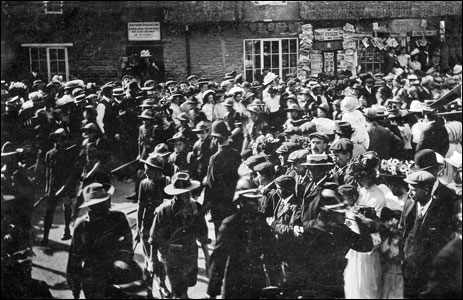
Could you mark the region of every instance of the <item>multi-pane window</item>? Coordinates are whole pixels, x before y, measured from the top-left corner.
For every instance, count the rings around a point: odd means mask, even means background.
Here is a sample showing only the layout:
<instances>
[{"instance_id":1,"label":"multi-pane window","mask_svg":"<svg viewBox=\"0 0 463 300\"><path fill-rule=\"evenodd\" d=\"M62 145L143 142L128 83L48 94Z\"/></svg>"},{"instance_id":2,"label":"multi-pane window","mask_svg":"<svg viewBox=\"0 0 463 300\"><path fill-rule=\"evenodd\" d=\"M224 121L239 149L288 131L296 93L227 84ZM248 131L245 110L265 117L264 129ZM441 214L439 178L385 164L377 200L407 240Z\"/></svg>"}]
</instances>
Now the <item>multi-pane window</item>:
<instances>
[{"instance_id":1,"label":"multi-pane window","mask_svg":"<svg viewBox=\"0 0 463 300\"><path fill-rule=\"evenodd\" d=\"M63 1L43 1L44 6L44 10L46 14L62 14L63 12Z\"/></svg>"},{"instance_id":2,"label":"multi-pane window","mask_svg":"<svg viewBox=\"0 0 463 300\"><path fill-rule=\"evenodd\" d=\"M67 47L63 46L50 46L37 44L33 45L29 45L23 44L23 46L29 46L30 67L31 71L38 72L43 75L47 77L50 82L54 75L61 75L67 80L69 80L68 53Z\"/></svg>"},{"instance_id":3,"label":"multi-pane window","mask_svg":"<svg viewBox=\"0 0 463 300\"><path fill-rule=\"evenodd\" d=\"M270 39L260 39L244 40L244 74L247 81L251 82L260 78L263 69L267 69L283 78L289 73L293 72L297 68L298 50L298 38L284 38L282 39L272 38Z\"/></svg>"},{"instance_id":4,"label":"multi-pane window","mask_svg":"<svg viewBox=\"0 0 463 300\"><path fill-rule=\"evenodd\" d=\"M365 73L369 72L376 73L380 72L385 62L385 56L380 50L376 48L371 46L367 48L364 47L363 43L359 42L358 53L358 63L361 67L361 73Z\"/></svg>"}]
</instances>

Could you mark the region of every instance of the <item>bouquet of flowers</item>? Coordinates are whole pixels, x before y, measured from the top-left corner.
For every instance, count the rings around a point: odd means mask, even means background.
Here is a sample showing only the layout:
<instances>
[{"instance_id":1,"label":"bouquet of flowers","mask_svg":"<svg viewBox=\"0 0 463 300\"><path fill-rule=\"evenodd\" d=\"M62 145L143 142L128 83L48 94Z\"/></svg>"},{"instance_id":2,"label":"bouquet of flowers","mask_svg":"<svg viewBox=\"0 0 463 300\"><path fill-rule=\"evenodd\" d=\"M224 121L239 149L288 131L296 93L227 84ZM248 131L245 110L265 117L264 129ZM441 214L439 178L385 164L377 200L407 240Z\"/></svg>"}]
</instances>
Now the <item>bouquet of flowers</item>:
<instances>
[{"instance_id":1,"label":"bouquet of flowers","mask_svg":"<svg viewBox=\"0 0 463 300\"><path fill-rule=\"evenodd\" d=\"M412 160L408 161L407 160L401 161L395 158L392 158L388 160L382 160L380 166L380 172L382 175L391 176L407 177L412 171L411 168L414 162Z\"/></svg>"}]
</instances>

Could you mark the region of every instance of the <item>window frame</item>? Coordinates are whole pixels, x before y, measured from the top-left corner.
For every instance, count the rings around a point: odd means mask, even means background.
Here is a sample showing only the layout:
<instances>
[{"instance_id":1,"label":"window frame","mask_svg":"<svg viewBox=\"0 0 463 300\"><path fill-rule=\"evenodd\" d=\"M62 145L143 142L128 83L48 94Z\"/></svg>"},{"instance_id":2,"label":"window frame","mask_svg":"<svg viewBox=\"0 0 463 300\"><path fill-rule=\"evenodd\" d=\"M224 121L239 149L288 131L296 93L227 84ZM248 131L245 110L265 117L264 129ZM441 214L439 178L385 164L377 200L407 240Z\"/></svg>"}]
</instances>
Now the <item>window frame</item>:
<instances>
[{"instance_id":1,"label":"window frame","mask_svg":"<svg viewBox=\"0 0 463 300\"><path fill-rule=\"evenodd\" d=\"M44 6L44 13L47 14L63 14L63 9L64 1L42 1ZM59 11L51 10L48 9L50 2L60 2L60 9Z\"/></svg>"},{"instance_id":2,"label":"window frame","mask_svg":"<svg viewBox=\"0 0 463 300\"><path fill-rule=\"evenodd\" d=\"M51 69L51 62L57 62L64 60L50 58L50 49L59 50L64 50L64 56L65 70L64 74L58 73L65 76L65 80L69 82L69 59L68 48L74 45L71 43L64 43L60 44L21 44L22 47L28 48L29 56L29 68L32 73L32 66L33 62L32 55L32 49L46 49L47 71L47 78L50 82L52 78Z\"/></svg>"},{"instance_id":3,"label":"window frame","mask_svg":"<svg viewBox=\"0 0 463 300\"><path fill-rule=\"evenodd\" d=\"M368 48L365 48L362 42L358 40L357 53L357 65L361 65L361 73L366 73L371 72L374 74L381 71L386 63L385 58L385 54L380 50L373 46L369 46ZM361 60L369 56L372 56L374 61L370 62L366 60ZM378 55L379 60L374 60ZM371 50L375 50L375 53L371 53ZM366 52L370 52L368 55L365 55ZM366 68L366 66L370 66L372 68ZM377 66L379 68L374 68Z\"/></svg>"},{"instance_id":4,"label":"window frame","mask_svg":"<svg viewBox=\"0 0 463 300\"><path fill-rule=\"evenodd\" d=\"M256 74L258 74L256 70L261 69L261 73L264 66L264 42L270 42L278 41L278 73L277 75L281 78L283 78L283 69L297 69L298 65L299 53L299 38L256 38L254 39L243 39L243 71L244 77L247 81L251 82L255 80ZM246 56L248 55L255 56L260 55L260 67L256 68L254 63L253 68L247 68L246 63ZM252 48L250 54L246 52L246 42L250 42L249 41L253 43L255 41L259 41L260 51L259 53L255 53ZM288 55L289 57L288 66L283 67L283 55ZM296 41L295 42L296 47L295 51L291 51L289 43L292 40ZM288 41L288 52L283 53L283 41ZM252 69L252 80L246 76L246 72ZM291 55L296 55L295 63L292 67L291 62ZM271 51L272 55L275 54Z\"/></svg>"}]
</instances>

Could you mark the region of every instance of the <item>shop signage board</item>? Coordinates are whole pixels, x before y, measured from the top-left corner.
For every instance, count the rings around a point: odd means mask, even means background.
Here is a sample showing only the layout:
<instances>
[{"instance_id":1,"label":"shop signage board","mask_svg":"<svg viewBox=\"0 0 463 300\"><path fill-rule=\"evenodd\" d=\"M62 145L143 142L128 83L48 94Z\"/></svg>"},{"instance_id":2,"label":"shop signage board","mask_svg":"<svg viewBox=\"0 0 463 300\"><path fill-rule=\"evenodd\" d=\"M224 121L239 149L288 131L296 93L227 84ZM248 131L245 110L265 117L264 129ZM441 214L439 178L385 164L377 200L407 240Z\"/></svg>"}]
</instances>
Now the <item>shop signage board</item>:
<instances>
[{"instance_id":1,"label":"shop signage board","mask_svg":"<svg viewBox=\"0 0 463 300\"><path fill-rule=\"evenodd\" d=\"M369 47L369 43L368 38L364 38L362 41L363 44L365 48L368 48Z\"/></svg>"},{"instance_id":2,"label":"shop signage board","mask_svg":"<svg viewBox=\"0 0 463 300\"><path fill-rule=\"evenodd\" d=\"M343 35L344 31L341 29L330 28L326 29L315 29L314 32L314 38L317 42L318 41L340 40L343 39Z\"/></svg>"},{"instance_id":3,"label":"shop signage board","mask_svg":"<svg viewBox=\"0 0 463 300\"><path fill-rule=\"evenodd\" d=\"M348 32L353 33L355 32L355 29L354 25L348 23L347 22L343 28L344 32Z\"/></svg>"},{"instance_id":4,"label":"shop signage board","mask_svg":"<svg viewBox=\"0 0 463 300\"><path fill-rule=\"evenodd\" d=\"M355 41L351 40L349 41L344 41L343 44L343 49L354 49L356 48L355 45L356 44Z\"/></svg>"},{"instance_id":5,"label":"shop signage board","mask_svg":"<svg viewBox=\"0 0 463 300\"><path fill-rule=\"evenodd\" d=\"M436 30L425 30L423 31L412 31L412 36L414 37L421 36L425 35L423 36L434 36L438 34L438 31Z\"/></svg>"},{"instance_id":6,"label":"shop signage board","mask_svg":"<svg viewBox=\"0 0 463 300\"><path fill-rule=\"evenodd\" d=\"M132 22L128 24L128 41L157 41L161 40L160 27L160 22Z\"/></svg>"}]
</instances>

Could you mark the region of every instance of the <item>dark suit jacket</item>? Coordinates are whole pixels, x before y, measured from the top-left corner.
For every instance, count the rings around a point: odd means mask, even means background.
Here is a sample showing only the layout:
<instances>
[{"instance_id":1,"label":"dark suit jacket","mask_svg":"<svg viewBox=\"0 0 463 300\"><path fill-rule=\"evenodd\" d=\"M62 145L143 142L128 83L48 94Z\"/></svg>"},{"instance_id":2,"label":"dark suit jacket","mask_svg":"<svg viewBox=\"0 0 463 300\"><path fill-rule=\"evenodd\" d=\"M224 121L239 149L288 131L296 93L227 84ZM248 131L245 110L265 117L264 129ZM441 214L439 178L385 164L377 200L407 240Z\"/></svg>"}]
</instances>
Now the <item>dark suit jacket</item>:
<instances>
[{"instance_id":1,"label":"dark suit jacket","mask_svg":"<svg viewBox=\"0 0 463 300\"><path fill-rule=\"evenodd\" d=\"M405 289L411 292L410 296L416 295L425 290L431 270L433 260L438 253L450 240L455 230L452 221L455 193L440 182L435 192L431 203L422 221L420 230L416 231L411 228L405 240L404 255L405 253L404 268ZM406 216L404 222L409 223Z\"/></svg>"},{"instance_id":2,"label":"dark suit jacket","mask_svg":"<svg viewBox=\"0 0 463 300\"><path fill-rule=\"evenodd\" d=\"M207 179L207 183L205 188L204 201L204 205L206 206L210 205L214 207L226 210L233 210L234 206L232 202L237 182L239 178L238 169L241 163L241 155L235 150L228 145L226 146L219 146L218 152L211 156L206 177Z\"/></svg>"},{"instance_id":3,"label":"dark suit jacket","mask_svg":"<svg viewBox=\"0 0 463 300\"><path fill-rule=\"evenodd\" d=\"M253 299L257 297L256 293L266 286L265 274L262 269L262 263L264 263L272 278L273 271L278 269L279 260L276 251L276 240L271 230L270 226L266 223L264 215L260 213L249 216L239 211L224 219L220 228L215 247L210 259L210 278L207 293L212 296L220 295L223 281L223 288L222 299ZM260 258L263 254L263 260Z\"/></svg>"},{"instance_id":4,"label":"dark suit jacket","mask_svg":"<svg viewBox=\"0 0 463 300\"><path fill-rule=\"evenodd\" d=\"M419 298L434 299L440 298L443 299L462 299L462 241L461 237L456 237L446 245L439 253L434 260L433 263L431 275L427 286L427 290L420 294Z\"/></svg>"},{"instance_id":5,"label":"dark suit jacket","mask_svg":"<svg viewBox=\"0 0 463 300\"><path fill-rule=\"evenodd\" d=\"M370 141L368 151L373 151L377 152L380 159L389 159L393 153L397 153L397 150L403 148L403 143L401 138L392 133L389 129L384 127L380 125L375 122L368 124L367 129L369 135Z\"/></svg>"}]
</instances>

